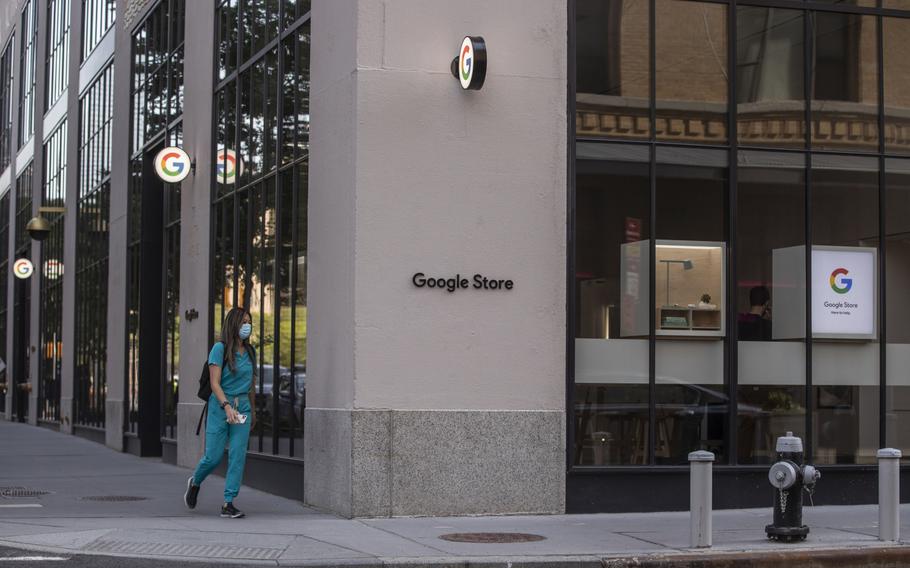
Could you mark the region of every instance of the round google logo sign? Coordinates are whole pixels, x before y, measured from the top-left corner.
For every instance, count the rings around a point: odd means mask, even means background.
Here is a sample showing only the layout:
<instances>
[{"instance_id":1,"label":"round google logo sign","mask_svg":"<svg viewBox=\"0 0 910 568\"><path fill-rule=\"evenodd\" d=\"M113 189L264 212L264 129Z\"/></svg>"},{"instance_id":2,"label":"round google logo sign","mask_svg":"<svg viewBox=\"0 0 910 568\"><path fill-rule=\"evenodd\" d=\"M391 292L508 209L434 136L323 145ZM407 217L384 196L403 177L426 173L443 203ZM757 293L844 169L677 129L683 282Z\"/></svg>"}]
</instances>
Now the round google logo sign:
<instances>
[{"instance_id":1,"label":"round google logo sign","mask_svg":"<svg viewBox=\"0 0 910 568\"><path fill-rule=\"evenodd\" d=\"M234 184L238 176L243 174L243 170L242 162L237 159L236 153L233 150L221 148L216 155L216 176L218 183L225 184Z\"/></svg>"},{"instance_id":2,"label":"round google logo sign","mask_svg":"<svg viewBox=\"0 0 910 568\"><path fill-rule=\"evenodd\" d=\"M843 277L849 273L847 269L843 268L837 268L831 273L829 281L833 291L839 294L845 294L851 290L853 278L845 278ZM839 280L841 285L838 285L838 277L842 277Z\"/></svg>"},{"instance_id":3,"label":"round google logo sign","mask_svg":"<svg viewBox=\"0 0 910 568\"><path fill-rule=\"evenodd\" d=\"M34 273L34 267L30 260L24 258L20 258L15 261L13 265L13 272L16 277L20 279L27 279Z\"/></svg>"},{"instance_id":4,"label":"round google logo sign","mask_svg":"<svg viewBox=\"0 0 910 568\"><path fill-rule=\"evenodd\" d=\"M485 78L487 57L485 43L482 37L476 36L468 36L463 39L458 56L452 63L452 72L459 80L462 88L466 90L478 90L482 87Z\"/></svg>"},{"instance_id":5,"label":"round google logo sign","mask_svg":"<svg viewBox=\"0 0 910 568\"><path fill-rule=\"evenodd\" d=\"M182 149L178 147L166 147L157 154L154 161L155 170L160 179L169 183L177 183L183 180L189 175L191 167L191 160L187 153Z\"/></svg>"}]
</instances>

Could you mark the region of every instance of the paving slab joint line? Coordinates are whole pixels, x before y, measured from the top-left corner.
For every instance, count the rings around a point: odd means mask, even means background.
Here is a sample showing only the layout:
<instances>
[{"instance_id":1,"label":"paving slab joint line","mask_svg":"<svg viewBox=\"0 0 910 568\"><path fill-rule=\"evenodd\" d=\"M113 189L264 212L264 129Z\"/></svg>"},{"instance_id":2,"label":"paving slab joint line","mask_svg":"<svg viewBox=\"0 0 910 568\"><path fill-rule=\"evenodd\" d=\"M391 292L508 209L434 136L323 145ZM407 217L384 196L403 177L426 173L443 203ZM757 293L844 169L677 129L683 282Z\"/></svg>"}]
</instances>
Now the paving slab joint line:
<instances>
[{"instance_id":1,"label":"paving slab joint line","mask_svg":"<svg viewBox=\"0 0 910 568\"><path fill-rule=\"evenodd\" d=\"M603 568L776 568L782 566L811 566L815 568L891 568L897 566L910 566L910 546L899 544L884 544L880 546L857 549L843 548L805 548L794 550L768 550L740 552L719 552L706 550L700 553L655 554L632 557L603 558Z\"/></svg>"}]
</instances>

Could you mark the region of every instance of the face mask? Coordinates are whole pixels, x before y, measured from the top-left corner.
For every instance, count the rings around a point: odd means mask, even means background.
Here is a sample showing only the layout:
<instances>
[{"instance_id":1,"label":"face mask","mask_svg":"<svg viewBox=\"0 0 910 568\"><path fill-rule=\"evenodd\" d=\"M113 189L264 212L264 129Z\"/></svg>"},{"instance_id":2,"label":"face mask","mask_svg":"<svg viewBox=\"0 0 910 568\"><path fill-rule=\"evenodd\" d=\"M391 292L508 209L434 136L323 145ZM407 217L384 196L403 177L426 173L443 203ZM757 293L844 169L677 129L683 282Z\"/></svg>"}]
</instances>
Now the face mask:
<instances>
[{"instance_id":1,"label":"face mask","mask_svg":"<svg viewBox=\"0 0 910 568\"><path fill-rule=\"evenodd\" d=\"M239 336L242 340L246 340L250 337L252 330L252 324L248 323L243 323L239 331Z\"/></svg>"}]
</instances>

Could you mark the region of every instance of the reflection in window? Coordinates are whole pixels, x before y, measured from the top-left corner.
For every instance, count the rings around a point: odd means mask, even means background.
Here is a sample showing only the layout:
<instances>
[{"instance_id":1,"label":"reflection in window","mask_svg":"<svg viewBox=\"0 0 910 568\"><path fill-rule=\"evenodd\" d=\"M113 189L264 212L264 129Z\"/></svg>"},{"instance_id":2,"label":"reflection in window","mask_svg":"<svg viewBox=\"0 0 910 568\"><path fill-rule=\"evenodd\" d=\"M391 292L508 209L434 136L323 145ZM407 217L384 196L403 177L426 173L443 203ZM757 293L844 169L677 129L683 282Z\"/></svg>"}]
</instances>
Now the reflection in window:
<instances>
[{"instance_id":1,"label":"reflection in window","mask_svg":"<svg viewBox=\"0 0 910 568\"><path fill-rule=\"evenodd\" d=\"M575 442L573 464L578 465L615 465L648 464L649 400L649 338L648 317L649 285L650 191L647 148L626 148L614 145L579 144L577 148L575 270L576 319L575 340Z\"/></svg>"},{"instance_id":2,"label":"reflection in window","mask_svg":"<svg viewBox=\"0 0 910 568\"><path fill-rule=\"evenodd\" d=\"M48 0L47 14L48 18L47 29L46 88L45 110L50 109L66 89L68 81L70 10L70 0Z\"/></svg>"},{"instance_id":3,"label":"reflection in window","mask_svg":"<svg viewBox=\"0 0 910 568\"><path fill-rule=\"evenodd\" d=\"M113 87L113 66L109 65L80 99L79 192L77 207L76 300L75 325L74 422L103 428L105 423L107 333L107 294L97 294L108 286L109 216Z\"/></svg>"},{"instance_id":4,"label":"reflection in window","mask_svg":"<svg viewBox=\"0 0 910 568\"><path fill-rule=\"evenodd\" d=\"M12 111L13 107L12 94L13 64L12 64L14 37L11 37L0 56L0 174L4 171L10 163L12 148Z\"/></svg>"},{"instance_id":5,"label":"reflection in window","mask_svg":"<svg viewBox=\"0 0 910 568\"><path fill-rule=\"evenodd\" d=\"M674 0L657 0L656 5L656 121L655 128L657 138L663 140L684 140L688 142L723 143L727 137L726 119L728 83L727 60L726 7L722 5Z\"/></svg>"},{"instance_id":6,"label":"reflection in window","mask_svg":"<svg viewBox=\"0 0 910 568\"><path fill-rule=\"evenodd\" d=\"M910 46L910 19L896 18L883 18L882 30L883 38L883 69L884 81L883 88L885 123L884 127L885 151L891 153L910 154L910 89L906 89L906 78L910 76L910 59L906 55Z\"/></svg>"},{"instance_id":7,"label":"reflection in window","mask_svg":"<svg viewBox=\"0 0 910 568\"><path fill-rule=\"evenodd\" d=\"M115 20L116 0L82 0L83 42L82 60L88 57L104 36Z\"/></svg>"},{"instance_id":8,"label":"reflection in window","mask_svg":"<svg viewBox=\"0 0 910 568\"><path fill-rule=\"evenodd\" d=\"M19 125L19 143L20 147L31 138L34 132L35 120L36 57L37 47L37 0L27 0L21 13L21 21L19 29L20 37L20 46Z\"/></svg>"},{"instance_id":9,"label":"reflection in window","mask_svg":"<svg viewBox=\"0 0 910 568\"><path fill-rule=\"evenodd\" d=\"M821 464L844 463L873 463L879 440L879 346L876 340L854 340L850 341L815 338L812 350L812 383L814 388L813 431L814 460ZM812 245L825 247L876 247L878 243L878 160L873 158L813 155L811 200L812 220ZM874 286L867 276L863 281L856 280L852 294L843 298L862 302L859 288ZM820 264L813 252L813 276ZM814 287L813 302L823 297ZM817 314L815 303L812 312L815 319ZM820 323L813 320L813 329Z\"/></svg>"},{"instance_id":10,"label":"reflection in window","mask_svg":"<svg viewBox=\"0 0 910 568\"><path fill-rule=\"evenodd\" d=\"M886 282L885 297L888 313L886 320L886 365L887 405L885 415L886 419L887 437L882 446L901 449L905 460L910 459L910 374L906 373L910 365L910 297L906 292L906 281L910 268L910 220L906 214L910 209L910 160L888 159L886 163L886 179L885 231L887 240L885 248Z\"/></svg>"},{"instance_id":11,"label":"reflection in window","mask_svg":"<svg viewBox=\"0 0 910 568\"><path fill-rule=\"evenodd\" d=\"M647 139L650 134L649 111L650 68L649 57L649 3L645 0L631 0L604 2L599 0L579 0L576 7L577 43L576 56L577 78L576 113L576 131L579 136L602 136L620 138Z\"/></svg>"},{"instance_id":12,"label":"reflection in window","mask_svg":"<svg viewBox=\"0 0 910 568\"><path fill-rule=\"evenodd\" d=\"M737 11L736 75L738 135L740 144L805 147L804 13L800 10L789 10L776 8L738 6Z\"/></svg>"},{"instance_id":13,"label":"reflection in window","mask_svg":"<svg viewBox=\"0 0 910 568\"><path fill-rule=\"evenodd\" d=\"M810 12L813 42L811 77L812 146L816 148L839 149L861 149L875 152L878 148L878 96L877 35L875 18L871 16L826 12Z\"/></svg>"},{"instance_id":14,"label":"reflection in window","mask_svg":"<svg viewBox=\"0 0 910 568\"><path fill-rule=\"evenodd\" d=\"M50 222L50 235L42 242L40 266L35 270L40 279L40 301L39 322L40 336L38 357L39 361L38 418L47 421L60 421L59 411L62 359L63 278L64 218L62 211L41 213ZM67 124L65 120L48 138L44 145L44 183L41 203L43 207L63 208L66 189L66 142Z\"/></svg>"},{"instance_id":15,"label":"reflection in window","mask_svg":"<svg viewBox=\"0 0 910 568\"><path fill-rule=\"evenodd\" d=\"M13 336L13 356L17 366L24 371L19 378L19 382L30 382L31 378L29 361L31 354L28 343L24 338L29 338L32 323L31 312L31 286L14 286L13 322L14 328L11 332ZM15 259L22 258L32 259L32 241L25 228L33 213L32 200L34 176L34 161L20 171L16 179L15 226ZM27 400L13 392L11 403L14 415L20 419L27 419L29 412Z\"/></svg>"},{"instance_id":16,"label":"reflection in window","mask_svg":"<svg viewBox=\"0 0 910 568\"><path fill-rule=\"evenodd\" d=\"M805 161L802 155L770 152L740 152L737 193L738 208L737 227L737 296L736 300L738 349L738 390L737 451L739 464L767 464L775 460L776 438L790 431L803 438L805 434L805 236ZM795 313L800 315L792 327L785 324ZM784 258L795 266L785 265Z\"/></svg>"},{"instance_id":17,"label":"reflection in window","mask_svg":"<svg viewBox=\"0 0 910 568\"><path fill-rule=\"evenodd\" d=\"M249 308L255 326L251 340L258 353L256 408L257 420L250 441L250 450L293 457L302 455L303 420L306 368L306 260L309 100L309 51L310 31L308 22L279 33L278 21L286 21L303 2L271 1L255 6L227 0L218 6L219 78L223 80L214 93L216 162L213 166L214 185L212 195L213 265L220 268L212 277L212 324L217 338L225 313L235 305ZM238 25L242 27L243 44L238 44ZM244 71L236 72L237 61L244 61Z\"/></svg>"},{"instance_id":18,"label":"reflection in window","mask_svg":"<svg viewBox=\"0 0 910 568\"><path fill-rule=\"evenodd\" d=\"M726 230L727 153L722 151L659 147L657 154L656 233L658 245L666 241L686 241L666 244L675 248L656 249L664 260L673 260L670 287L676 286L676 295L663 284L664 295L670 291L672 303L682 304L688 316L667 313L664 317L687 318L689 329L679 331L699 338L695 340L668 336L669 329L660 330L656 347L655 373L656 389L655 459L657 464L684 464L690 451L704 449L714 452L719 462L726 460L726 437L729 409L724 368L724 337L714 329L692 330L695 316L703 327L716 321L709 319L718 309L724 314L724 293L717 289L717 279L724 281L723 252ZM655 302L662 306L667 296L655 296ZM668 270L661 265L657 276ZM689 303L696 309L689 313ZM683 321L673 318L669 323Z\"/></svg>"}]
</instances>

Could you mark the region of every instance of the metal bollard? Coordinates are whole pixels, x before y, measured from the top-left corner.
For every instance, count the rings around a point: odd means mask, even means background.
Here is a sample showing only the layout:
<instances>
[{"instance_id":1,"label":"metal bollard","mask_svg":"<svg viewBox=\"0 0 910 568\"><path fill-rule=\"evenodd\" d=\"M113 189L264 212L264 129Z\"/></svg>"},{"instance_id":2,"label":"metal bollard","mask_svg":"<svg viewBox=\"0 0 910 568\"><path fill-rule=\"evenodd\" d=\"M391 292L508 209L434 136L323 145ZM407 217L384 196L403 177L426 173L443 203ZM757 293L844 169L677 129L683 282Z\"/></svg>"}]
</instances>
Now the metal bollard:
<instances>
[{"instance_id":1,"label":"metal bollard","mask_svg":"<svg viewBox=\"0 0 910 568\"><path fill-rule=\"evenodd\" d=\"M712 547L712 509L713 505L712 486L713 462L715 458L713 452L703 451L696 451L688 454L688 459L690 463L690 547L695 548L701 548Z\"/></svg>"},{"instance_id":2,"label":"metal bollard","mask_svg":"<svg viewBox=\"0 0 910 568\"><path fill-rule=\"evenodd\" d=\"M900 450L892 448L885 448L877 451L879 477L878 481L879 501L879 540L886 541L898 541L900 537L900 513L899 509L900 495L900 459L902 455Z\"/></svg>"}]
</instances>

